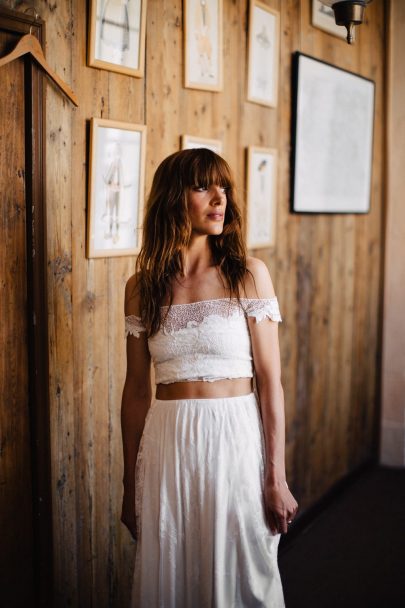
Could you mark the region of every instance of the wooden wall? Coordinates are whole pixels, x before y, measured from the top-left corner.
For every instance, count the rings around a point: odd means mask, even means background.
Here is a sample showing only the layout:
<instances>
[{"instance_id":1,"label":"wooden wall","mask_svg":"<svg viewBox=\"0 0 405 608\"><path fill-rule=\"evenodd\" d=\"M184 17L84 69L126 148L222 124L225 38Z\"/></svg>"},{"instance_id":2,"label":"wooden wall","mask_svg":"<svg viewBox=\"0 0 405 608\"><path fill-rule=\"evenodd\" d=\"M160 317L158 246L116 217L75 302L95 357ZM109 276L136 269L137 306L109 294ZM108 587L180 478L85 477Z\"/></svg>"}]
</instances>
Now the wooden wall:
<instances>
[{"instance_id":1,"label":"wooden wall","mask_svg":"<svg viewBox=\"0 0 405 608\"><path fill-rule=\"evenodd\" d=\"M88 17L86 3L80 0L36 1L37 10L47 23L47 56L54 69L70 84L80 99L80 108L74 109L51 86L47 85L47 185L50 385L52 448L53 520L57 598L60 606L125 606L128 600L135 546L119 522L122 472L119 414L125 367L123 316L123 288L134 267L135 258L85 259L89 119L93 116L147 124L146 190L157 164L168 154L178 149L182 132L223 139L225 156L235 171L243 203L245 184L245 149L248 144L276 147L279 153L277 241L276 249L255 251L270 267L284 318L280 333L286 401L288 478L303 510L315 502L333 483L375 454L378 411L379 353L383 211L384 40L384 1L376 0L366 9L367 23L359 29L355 46L311 27L310 0L266 0L269 6L281 11L281 43L279 104L276 110L245 102L247 0L224 0L224 92L216 93L188 90L182 87L182 0L148 0L145 79L138 79L85 66ZM371 212L366 215L293 215L289 213L290 179L291 53L298 50L376 80L376 101Z\"/></svg>"},{"instance_id":2,"label":"wooden wall","mask_svg":"<svg viewBox=\"0 0 405 608\"><path fill-rule=\"evenodd\" d=\"M389 46L387 50L387 148L386 166L387 216L385 238L386 242L384 276L384 309L383 336L381 426L381 440L380 459L383 464L394 466L405 466L405 404L404 400L405 382L405 325L403 319L403 305L405 297L405 269L403 262L405 255L405 210L404 201L405 179L404 171L405 161L405 64L403 59L405 55L405 3L398 0L390 0L387 28L389 32Z\"/></svg>"}]
</instances>

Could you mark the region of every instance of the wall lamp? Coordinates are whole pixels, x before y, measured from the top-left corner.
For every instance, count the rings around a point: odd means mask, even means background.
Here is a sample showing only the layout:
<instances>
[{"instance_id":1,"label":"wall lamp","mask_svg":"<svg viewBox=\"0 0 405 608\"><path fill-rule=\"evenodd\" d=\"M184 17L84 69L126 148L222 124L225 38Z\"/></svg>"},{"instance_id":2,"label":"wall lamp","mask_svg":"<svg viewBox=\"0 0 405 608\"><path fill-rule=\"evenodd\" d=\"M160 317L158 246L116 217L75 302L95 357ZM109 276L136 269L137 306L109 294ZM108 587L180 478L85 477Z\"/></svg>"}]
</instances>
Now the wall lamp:
<instances>
[{"instance_id":1,"label":"wall lamp","mask_svg":"<svg viewBox=\"0 0 405 608\"><path fill-rule=\"evenodd\" d=\"M333 8L336 24L345 26L347 30L347 42L351 45L354 41L354 26L362 23L363 21L365 7L373 0L358 0L354 1L350 0L320 0L323 5Z\"/></svg>"}]
</instances>

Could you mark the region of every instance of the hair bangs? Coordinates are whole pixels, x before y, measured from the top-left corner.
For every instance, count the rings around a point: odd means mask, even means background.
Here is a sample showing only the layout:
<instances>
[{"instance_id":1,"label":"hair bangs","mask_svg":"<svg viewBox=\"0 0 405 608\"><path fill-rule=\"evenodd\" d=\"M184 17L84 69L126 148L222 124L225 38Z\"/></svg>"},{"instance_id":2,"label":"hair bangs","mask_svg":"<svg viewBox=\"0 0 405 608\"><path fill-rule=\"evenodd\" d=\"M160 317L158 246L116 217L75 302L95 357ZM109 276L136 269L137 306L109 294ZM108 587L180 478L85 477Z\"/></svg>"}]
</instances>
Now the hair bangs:
<instances>
[{"instance_id":1,"label":"hair bangs","mask_svg":"<svg viewBox=\"0 0 405 608\"><path fill-rule=\"evenodd\" d=\"M224 188L233 188L233 182L231 172L229 167L225 160L211 150L202 148L191 151L195 153L189 166L189 173L186 180L188 187L208 187L213 184L217 185Z\"/></svg>"}]
</instances>

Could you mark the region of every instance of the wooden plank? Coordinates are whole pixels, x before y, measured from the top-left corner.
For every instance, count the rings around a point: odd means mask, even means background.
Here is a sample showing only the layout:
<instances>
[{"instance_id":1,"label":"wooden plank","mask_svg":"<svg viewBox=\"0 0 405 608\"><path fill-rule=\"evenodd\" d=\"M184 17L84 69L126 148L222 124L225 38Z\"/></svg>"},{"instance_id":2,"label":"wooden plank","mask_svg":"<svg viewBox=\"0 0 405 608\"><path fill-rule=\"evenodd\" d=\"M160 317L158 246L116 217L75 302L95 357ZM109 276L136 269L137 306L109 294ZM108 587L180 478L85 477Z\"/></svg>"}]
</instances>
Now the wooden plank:
<instances>
[{"instance_id":1,"label":"wooden plank","mask_svg":"<svg viewBox=\"0 0 405 608\"><path fill-rule=\"evenodd\" d=\"M277 115L277 141L279 165L278 176L277 220L275 260L270 267L281 309L283 322L279 329L282 367L282 377L285 395L286 427L286 467L288 482L294 492L298 492L303 485L302 478L302 470L297 467L297 456L303 438L302 419L299 415L300 408L306 408L297 398L298 386L302 381L302 372L298 373L299 360L298 335L305 298L303 302L300 282L299 265L300 260L297 246L301 225L301 216L290 214L290 179L291 125L291 54L299 45L300 29L299 20L291 17L299 13L299 1L290 0L286 2L280 2L280 50L279 107Z\"/></svg>"},{"instance_id":2,"label":"wooden plank","mask_svg":"<svg viewBox=\"0 0 405 608\"><path fill-rule=\"evenodd\" d=\"M209 97L212 93L189 90L182 90L182 64L183 60L182 49L182 3L178 0L171 2L165 0L161 2L150 2L148 6L147 25L147 41L146 62L147 76L145 84L145 105L146 109L145 118L148 126L146 175L146 192L149 191L154 172L158 165L167 155L180 149L180 137L184 127L188 127L185 117L187 113L186 101L190 96L195 97L201 94ZM194 121L199 120L204 113L197 111Z\"/></svg>"},{"instance_id":3,"label":"wooden plank","mask_svg":"<svg viewBox=\"0 0 405 608\"><path fill-rule=\"evenodd\" d=\"M97 586L101 584L108 585L103 596L97 596L98 604L108 606L113 605L124 606L129 605L129 594L132 583L134 559L134 542L120 521L122 500L122 482L123 472L120 413L121 400L126 370L126 357L124 333L124 292L127 279L135 272L135 257L112 258L107 261L107 273L108 289L107 296L108 322L107 327L108 351L108 421L108 460L106 485L108 489L108 496L104 496L105 503L103 516L108 524L107 536L109 542L104 542L107 551L106 562L100 560ZM133 79L116 79L116 75L111 74L109 84L110 90L118 89L126 93L119 96L110 96L110 118L126 116L129 123L144 124L146 111L144 94L144 82ZM97 541L100 545L102 540L97 533ZM107 564L107 578L105 574L105 564ZM105 449L104 444L100 442L101 449Z\"/></svg>"},{"instance_id":4,"label":"wooden plank","mask_svg":"<svg viewBox=\"0 0 405 608\"><path fill-rule=\"evenodd\" d=\"M405 82L403 57L405 53L405 4L399 0L393 0L385 3L386 17L385 38L387 42L386 59L386 96L385 101L386 153L383 159L386 176L384 233L382 237L382 244L385 258L383 262L384 287L383 292L384 303L380 318L383 316L381 399L381 443L379 450L381 463L390 466L403 466L405 462L405 422L403 397L405 386L405 377L403 371L405 367L405 332L400 330L403 326L403 304L405 297L405 276L403 262L405 234L405 209L403 203L404 182L405 148L403 144L405 140Z\"/></svg>"},{"instance_id":5,"label":"wooden plank","mask_svg":"<svg viewBox=\"0 0 405 608\"><path fill-rule=\"evenodd\" d=\"M0 383L0 521L2 552L0 558L0 572L2 603L10 606L31 605L34 595L33 558L33 521L31 441L29 389L28 316L27 291L27 217L25 164L26 160L24 117L24 65L15 61L1 67L2 87L0 98L0 178L1 203L0 226L1 241L0 256L0 332L1 340ZM2 29L3 21L0 27L0 56L4 55L19 37Z\"/></svg>"},{"instance_id":6,"label":"wooden plank","mask_svg":"<svg viewBox=\"0 0 405 608\"><path fill-rule=\"evenodd\" d=\"M71 123L73 111L71 104L51 85L46 84L46 121L47 206L49 312L50 420L52 464L53 511L54 541L54 571L57 602L75 605L78 599L77 578L78 563L75 467L74 367L73 356L72 263L72 241L71 220L73 192L71 157ZM71 16L71 1L59 5L57 13L49 4L41 6L41 16L47 23L47 35L46 54L51 67L67 81L71 81L71 41L68 30Z\"/></svg>"}]
</instances>

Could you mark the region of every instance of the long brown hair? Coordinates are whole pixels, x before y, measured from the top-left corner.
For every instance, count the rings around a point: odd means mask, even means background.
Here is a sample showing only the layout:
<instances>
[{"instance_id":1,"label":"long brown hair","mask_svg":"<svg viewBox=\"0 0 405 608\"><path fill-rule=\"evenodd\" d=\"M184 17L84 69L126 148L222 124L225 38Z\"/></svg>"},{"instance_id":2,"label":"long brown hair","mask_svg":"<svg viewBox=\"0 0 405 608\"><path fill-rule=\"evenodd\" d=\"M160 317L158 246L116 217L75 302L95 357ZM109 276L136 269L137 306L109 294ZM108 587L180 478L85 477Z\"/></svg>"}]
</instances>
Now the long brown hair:
<instances>
[{"instance_id":1,"label":"long brown hair","mask_svg":"<svg viewBox=\"0 0 405 608\"><path fill-rule=\"evenodd\" d=\"M165 298L169 295L169 307L172 302L172 283L174 278L183 272L184 253L190 242L192 227L188 213L187 195L191 187L207 187L213 184L226 188L227 201L223 231L220 235L212 235L208 236L214 263L220 269L229 289L230 297L239 297L240 288L243 284L246 272L246 250L241 231L241 216L236 200L235 187L230 167L224 159L209 149L199 148L176 152L162 161L155 173L147 203L143 227L142 247L135 266L138 273L138 287L140 296L142 321L149 335L156 334L161 324L161 307Z\"/></svg>"}]
</instances>

